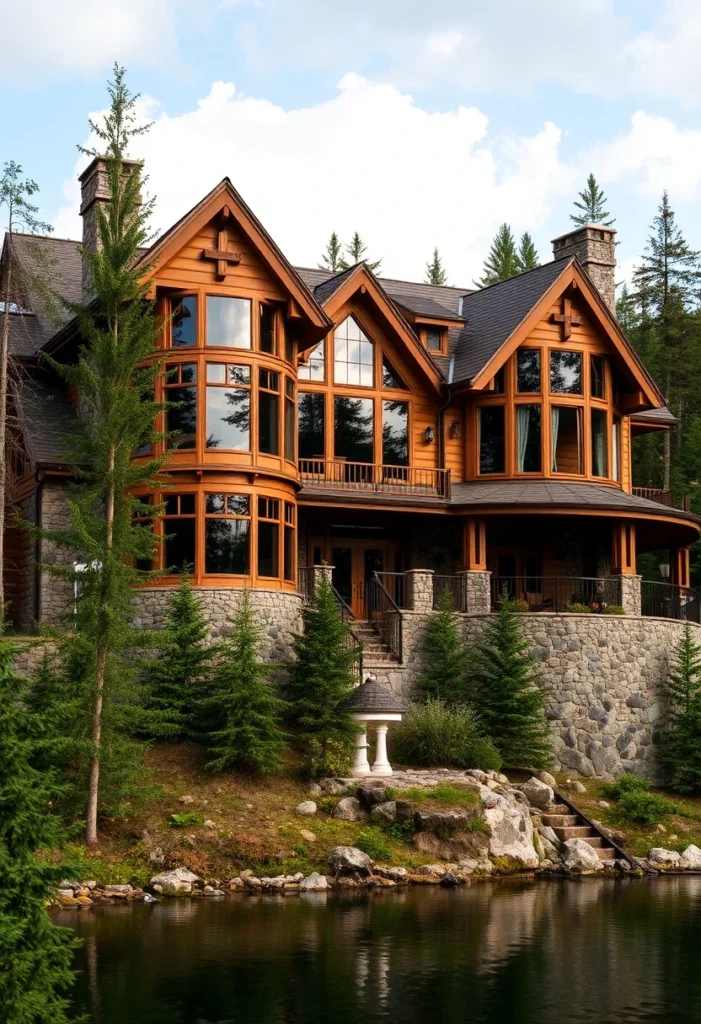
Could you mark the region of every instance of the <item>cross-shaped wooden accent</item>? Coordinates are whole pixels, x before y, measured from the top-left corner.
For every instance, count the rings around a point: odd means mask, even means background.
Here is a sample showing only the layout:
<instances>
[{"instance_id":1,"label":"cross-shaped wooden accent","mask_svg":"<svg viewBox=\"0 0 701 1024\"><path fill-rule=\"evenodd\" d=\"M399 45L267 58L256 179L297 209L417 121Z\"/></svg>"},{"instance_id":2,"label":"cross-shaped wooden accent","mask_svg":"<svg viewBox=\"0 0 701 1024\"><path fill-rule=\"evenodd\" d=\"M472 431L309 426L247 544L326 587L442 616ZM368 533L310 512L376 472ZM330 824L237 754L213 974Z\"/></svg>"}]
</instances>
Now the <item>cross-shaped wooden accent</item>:
<instances>
[{"instance_id":1,"label":"cross-shaped wooden accent","mask_svg":"<svg viewBox=\"0 0 701 1024\"><path fill-rule=\"evenodd\" d=\"M561 313L552 313L550 319L550 323L558 323L562 324L562 340L564 341L570 338L572 333L572 326L581 326L582 322L580 317L572 312L571 300L567 297L563 297L563 309Z\"/></svg>"},{"instance_id":2,"label":"cross-shaped wooden accent","mask_svg":"<svg viewBox=\"0 0 701 1024\"><path fill-rule=\"evenodd\" d=\"M227 227L231 217L231 212L228 207L224 207L219 216L217 249L206 249L201 252L201 259L215 261L217 265L216 270L217 281L222 281L226 278L229 265L238 265L241 260L241 252L232 252L227 249Z\"/></svg>"}]
</instances>

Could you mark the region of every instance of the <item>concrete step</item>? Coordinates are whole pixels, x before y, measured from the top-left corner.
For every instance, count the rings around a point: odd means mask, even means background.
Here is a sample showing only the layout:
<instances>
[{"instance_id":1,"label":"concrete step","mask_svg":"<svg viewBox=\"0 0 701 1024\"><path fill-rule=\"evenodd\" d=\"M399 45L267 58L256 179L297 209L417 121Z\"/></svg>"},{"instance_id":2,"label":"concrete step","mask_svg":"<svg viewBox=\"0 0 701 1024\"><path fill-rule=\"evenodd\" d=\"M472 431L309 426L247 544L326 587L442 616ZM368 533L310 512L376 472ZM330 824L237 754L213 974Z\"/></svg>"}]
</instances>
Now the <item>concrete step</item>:
<instances>
[{"instance_id":1,"label":"concrete step","mask_svg":"<svg viewBox=\"0 0 701 1024\"><path fill-rule=\"evenodd\" d=\"M554 827L563 827L576 825L579 817L575 814L554 814L548 813L542 815L542 823L547 826Z\"/></svg>"},{"instance_id":2,"label":"concrete step","mask_svg":"<svg viewBox=\"0 0 701 1024\"><path fill-rule=\"evenodd\" d=\"M558 838L563 842L570 839L581 838L587 838L592 836L592 829L587 826L568 826L566 827L555 827L554 830Z\"/></svg>"},{"instance_id":3,"label":"concrete step","mask_svg":"<svg viewBox=\"0 0 701 1024\"><path fill-rule=\"evenodd\" d=\"M583 841L593 848L597 849L601 849L605 848L605 841L602 837L598 836L584 836Z\"/></svg>"},{"instance_id":4,"label":"concrete step","mask_svg":"<svg viewBox=\"0 0 701 1024\"><path fill-rule=\"evenodd\" d=\"M561 803L551 804L548 808L547 813L551 814L568 815L573 813L569 807L565 804Z\"/></svg>"},{"instance_id":5,"label":"concrete step","mask_svg":"<svg viewBox=\"0 0 701 1024\"><path fill-rule=\"evenodd\" d=\"M611 847L606 847L602 848L596 848L596 852L600 860L605 861L612 861L616 859L617 855L616 851Z\"/></svg>"}]
</instances>

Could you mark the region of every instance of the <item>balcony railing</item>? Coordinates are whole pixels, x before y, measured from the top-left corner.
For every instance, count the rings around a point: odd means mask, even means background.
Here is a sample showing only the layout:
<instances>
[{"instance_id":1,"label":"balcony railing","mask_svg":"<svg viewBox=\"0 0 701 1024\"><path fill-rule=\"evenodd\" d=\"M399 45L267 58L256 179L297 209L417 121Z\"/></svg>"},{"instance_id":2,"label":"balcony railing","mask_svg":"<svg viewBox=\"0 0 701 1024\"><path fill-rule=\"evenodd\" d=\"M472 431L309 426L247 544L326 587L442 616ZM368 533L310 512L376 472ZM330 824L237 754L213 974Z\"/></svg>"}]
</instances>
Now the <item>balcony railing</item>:
<instances>
[{"instance_id":1,"label":"balcony railing","mask_svg":"<svg viewBox=\"0 0 701 1024\"><path fill-rule=\"evenodd\" d=\"M690 496L676 497L672 491L659 488L639 487L633 487L632 492L635 496L644 498L665 506L671 508L687 512L691 511L690 504Z\"/></svg>"},{"instance_id":2,"label":"balcony railing","mask_svg":"<svg viewBox=\"0 0 701 1024\"><path fill-rule=\"evenodd\" d=\"M455 611L462 612L467 611L467 583L465 573L457 575L434 575L432 580L433 594L433 609L438 610L442 605L446 592L450 595L452 607Z\"/></svg>"},{"instance_id":3,"label":"balcony railing","mask_svg":"<svg viewBox=\"0 0 701 1024\"><path fill-rule=\"evenodd\" d=\"M643 616L654 616L698 623L701 621L700 614L700 594L695 590L670 584L642 580L641 585L641 608Z\"/></svg>"},{"instance_id":4,"label":"balcony railing","mask_svg":"<svg viewBox=\"0 0 701 1024\"><path fill-rule=\"evenodd\" d=\"M505 594L510 600L521 602L526 605L529 612L574 612L586 609L591 612L604 612L608 605L621 606L621 587L619 579L604 578L528 576L493 576L491 580L492 594L492 609L496 610Z\"/></svg>"},{"instance_id":5,"label":"balcony railing","mask_svg":"<svg viewBox=\"0 0 701 1024\"><path fill-rule=\"evenodd\" d=\"M450 470L350 462L342 460L299 459L299 477L304 486L334 490L368 492L450 499Z\"/></svg>"}]
</instances>

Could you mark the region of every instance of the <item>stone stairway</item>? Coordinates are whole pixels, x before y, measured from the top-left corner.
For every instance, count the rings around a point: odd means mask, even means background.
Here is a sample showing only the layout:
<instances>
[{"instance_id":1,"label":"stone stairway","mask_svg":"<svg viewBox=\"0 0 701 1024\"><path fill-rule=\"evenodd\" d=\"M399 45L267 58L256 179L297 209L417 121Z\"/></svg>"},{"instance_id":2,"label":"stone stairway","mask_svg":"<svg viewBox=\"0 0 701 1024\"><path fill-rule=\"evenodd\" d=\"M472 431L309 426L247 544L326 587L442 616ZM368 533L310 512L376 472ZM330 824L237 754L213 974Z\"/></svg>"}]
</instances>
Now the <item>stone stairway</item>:
<instances>
[{"instance_id":1,"label":"stone stairway","mask_svg":"<svg viewBox=\"0 0 701 1024\"><path fill-rule=\"evenodd\" d=\"M383 642L371 622L357 620L351 623L353 631L363 645L363 664L365 669L371 669L397 663L397 658Z\"/></svg>"},{"instance_id":2,"label":"stone stairway","mask_svg":"<svg viewBox=\"0 0 701 1024\"><path fill-rule=\"evenodd\" d=\"M600 860L605 861L614 861L618 855L615 848L606 837L571 807L564 803L554 803L549 807L547 812L542 815L542 823L552 828L560 841L572 839L581 839L595 850Z\"/></svg>"}]
</instances>

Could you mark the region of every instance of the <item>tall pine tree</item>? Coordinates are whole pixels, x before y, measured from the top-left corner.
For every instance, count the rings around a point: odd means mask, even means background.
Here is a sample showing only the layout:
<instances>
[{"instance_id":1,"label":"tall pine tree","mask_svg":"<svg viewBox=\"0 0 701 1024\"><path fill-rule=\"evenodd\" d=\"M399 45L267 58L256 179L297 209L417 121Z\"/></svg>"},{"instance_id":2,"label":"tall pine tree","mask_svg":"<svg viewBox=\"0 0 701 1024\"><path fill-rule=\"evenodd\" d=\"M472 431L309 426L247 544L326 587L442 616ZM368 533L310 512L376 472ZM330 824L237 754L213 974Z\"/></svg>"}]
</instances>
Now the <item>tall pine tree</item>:
<instances>
[{"instance_id":1,"label":"tall pine tree","mask_svg":"<svg viewBox=\"0 0 701 1024\"><path fill-rule=\"evenodd\" d=\"M96 845L101 763L103 754L102 729L103 708L111 687L123 678L124 668L120 658L133 639L128 625L132 584L149 577L134 566L154 556L153 535L136 520L153 517L155 508L133 496L134 489L154 484L163 459L132 460L133 450L158 438L153 426L160 407L153 400L154 380L159 368L157 353L158 327L137 258L149 241L148 224L154 201L141 202L143 180L141 164L123 164L129 142L148 129L137 125L136 98L128 92L123 68L116 66L109 86L110 108L101 124L89 123L104 150L109 202L95 205L99 248L80 250L90 274L92 302L68 306L78 319L82 345L74 363L51 363L79 399L80 416L70 450L77 482L69 493L70 530L44 536L80 554L84 569L77 578L79 585L75 623L80 641L89 647L91 730L92 753L86 812L86 842ZM70 566L52 565L46 570L65 578L76 579ZM97 150L87 154L97 159Z\"/></svg>"},{"instance_id":2,"label":"tall pine tree","mask_svg":"<svg viewBox=\"0 0 701 1024\"><path fill-rule=\"evenodd\" d=\"M508 600L503 599L500 604L498 612L488 624L481 641L471 653L470 663L473 680L473 703L482 728L497 748L508 768L546 768L550 757L547 725L544 713L545 696L538 684L538 677L529 654L529 645L523 635L519 614L513 611Z\"/></svg>"},{"instance_id":3,"label":"tall pine tree","mask_svg":"<svg viewBox=\"0 0 701 1024\"><path fill-rule=\"evenodd\" d=\"M689 622L674 652L669 672L664 685L666 708L666 726L658 754L660 765L671 788L681 793L695 793L701 791L701 646L694 640Z\"/></svg>"},{"instance_id":4,"label":"tall pine tree","mask_svg":"<svg viewBox=\"0 0 701 1024\"><path fill-rule=\"evenodd\" d=\"M525 272L537 268L540 264L536 249L530 233L524 232L521 238L518 251L518 256L519 272Z\"/></svg>"},{"instance_id":5,"label":"tall pine tree","mask_svg":"<svg viewBox=\"0 0 701 1024\"><path fill-rule=\"evenodd\" d=\"M0 879L0 1018L10 1024L67 1024L74 1019L70 1012L70 999L74 976L72 961L77 942L70 931L52 924L45 906L66 871L66 867L46 864L35 855L38 850L58 845L63 836L53 809L62 789L56 774L48 765L59 758L62 740L50 711L34 716L22 703L26 685L12 671L17 648L0 636Z\"/></svg>"},{"instance_id":6,"label":"tall pine tree","mask_svg":"<svg viewBox=\"0 0 701 1024\"><path fill-rule=\"evenodd\" d=\"M281 770L281 755L286 746L286 736L279 724L287 704L274 694L269 678L269 666L256 658L264 640L262 631L256 626L248 592L244 590L241 602L232 623L231 633L218 649L216 665L209 694L203 701L203 720L209 723L209 732L206 738L210 759L206 767L213 771L236 769L256 774L269 774Z\"/></svg>"},{"instance_id":7,"label":"tall pine tree","mask_svg":"<svg viewBox=\"0 0 701 1024\"><path fill-rule=\"evenodd\" d=\"M593 173L590 173L584 190L578 194L581 201L574 200L574 205L581 213L570 214L570 219L577 225L583 225L589 223L601 223L607 226L611 226L615 223L615 219L611 219L608 211L604 208L607 201L603 191L599 186Z\"/></svg>"},{"instance_id":8,"label":"tall pine tree","mask_svg":"<svg viewBox=\"0 0 701 1024\"><path fill-rule=\"evenodd\" d=\"M418 684L423 698L437 698L449 704L464 702L466 698L466 654L462 644L460 632L460 620L455 610L452 595L446 588L441 595L437 613L428 619L421 645L422 661Z\"/></svg>"},{"instance_id":9,"label":"tall pine tree","mask_svg":"<svg viewBox=\"0 0 701 1024\"><path fill-rule=\"evenodd\" d=\"M426 265L426 275L425 279L426 283L434 285L445 285L447 282L447 275L442 262L438 248L434 247L432 258Z\"/></svg>"},{"instance_id":10,"label":"tall pine tree","mask_svg":"<svg viewBox=\"0 0 701 1024\"><path fill-rule=\"evenodd\" d=\"M354 668L356 654L350 644L350 628L343 620L329 579L324 573L316 588L311 602L304 612L304 632L296 636L293 643L295 658L290 667L290 678L287 690L292 720L297 727L305 769L312 775L335 774L347 769L350 761L356 729L349 713L339 706L348 697L355 683Z\"/></svg>"},{"instance_id":11,"label":"tall pine tree","mask_svg":"<svg viewBox=\"0 0 701 1024\"><path fill-rule=\"evenodd\" d=\"M336 273L342 270L342 245L335 231L331 233L331 235L321 258L321 262L317 264L319 269L326 270Z\"/></svg>"},{"instance_id":12,"label":"tall pine tree","mask_svg":"<svg viewBox=\"0 0 701 1024\"><path fill-rule=\"evenodd\" d=\"M490 248L489 254L483 265L483 275L476 285L483 288L506 280L517 275L521 272L520 260L512 230L507 223L502 223L498 229Z\"/></svg>"},{"instance_id":13,"label":"tall pine tree","mask_svg":"<svg viewBox=\"0 0 701 1024\"><path fill-rule=\"evenodd\" d=\"M374 261L370 261L366 259L365 254L368 248L357 231L353 235L350 243L345 245L345 255L341 257L338 265L341 271L346 270L363 260L365 261L369 269L377 273L382 263L382 259Z\"/></svg>"}]
</instances>

